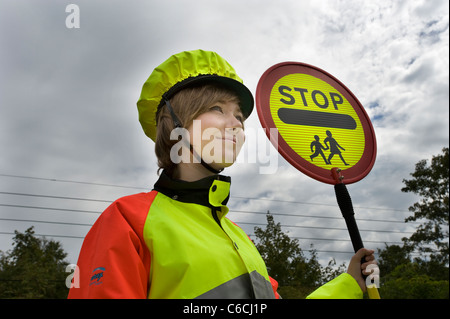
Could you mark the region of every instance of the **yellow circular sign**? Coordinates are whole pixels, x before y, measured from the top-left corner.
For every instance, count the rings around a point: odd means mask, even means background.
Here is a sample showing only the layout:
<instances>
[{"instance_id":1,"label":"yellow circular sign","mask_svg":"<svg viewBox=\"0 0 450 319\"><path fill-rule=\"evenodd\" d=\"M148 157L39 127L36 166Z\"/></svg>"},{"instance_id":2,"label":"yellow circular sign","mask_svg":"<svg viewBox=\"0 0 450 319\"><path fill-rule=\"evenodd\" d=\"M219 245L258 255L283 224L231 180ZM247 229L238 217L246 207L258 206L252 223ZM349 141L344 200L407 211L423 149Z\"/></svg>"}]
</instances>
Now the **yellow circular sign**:
<instances>
[{"instance_id":1,"label":"yellow circular sign","mask_svg":"<svg viewBox=\"0 0 450 319\"><path fill-rule=\"evenodd\" d=\"M337 166L343 169L348 169L357 164L362 157L365 147L364 129L356 112L345 96L327 82L308 74L295 73L283 76L275 83L270 93L270 113L276 128L283 139L292 149L296 153L302 158L313 165L326 169L330 169Z\"/></svg>"},{"instance_id":2,"label":"yellow circular sign","mask_svg":"<svg viewBox=\"0 0 450 319\"><path fill-rule=\"evenodd\" d=\"M256 91L256 107L261 124L272 143L287 161L302 172L319 181L331 184L341 183L344 177L347 185L359 181L369 173L374 164L376 156L376 138L370 119L361 104L346 86L332 75L314 66L299 62L282 62L271 67L261 76Z\"/></svg>"}]
</instances>

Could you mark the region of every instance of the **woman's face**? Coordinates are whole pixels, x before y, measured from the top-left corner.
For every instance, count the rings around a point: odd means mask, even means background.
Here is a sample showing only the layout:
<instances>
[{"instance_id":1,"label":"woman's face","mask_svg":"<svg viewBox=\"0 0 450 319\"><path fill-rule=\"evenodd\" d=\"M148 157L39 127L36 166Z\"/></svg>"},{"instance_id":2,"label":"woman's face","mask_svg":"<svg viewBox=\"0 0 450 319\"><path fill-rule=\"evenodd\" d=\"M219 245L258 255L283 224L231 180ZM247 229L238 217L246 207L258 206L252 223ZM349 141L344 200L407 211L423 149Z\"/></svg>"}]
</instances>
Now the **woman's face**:
<instances>
[{"instance_id":1,"label":"woman's face","mask_svg":"<svg viewBox=\"0 0 450 319\"><path fill-rule=\"evenodd\" d=\"M203 113L196 118L188 129L193 147L195 152L202 157L203 161L209 164L214 168L218 169L230 166L235 162L236 158L240 151L245 140L245 136L243 128L244 117L238 104L234 102L217 102L212 105L207 112Z\"/></svg>"}]
</instances>

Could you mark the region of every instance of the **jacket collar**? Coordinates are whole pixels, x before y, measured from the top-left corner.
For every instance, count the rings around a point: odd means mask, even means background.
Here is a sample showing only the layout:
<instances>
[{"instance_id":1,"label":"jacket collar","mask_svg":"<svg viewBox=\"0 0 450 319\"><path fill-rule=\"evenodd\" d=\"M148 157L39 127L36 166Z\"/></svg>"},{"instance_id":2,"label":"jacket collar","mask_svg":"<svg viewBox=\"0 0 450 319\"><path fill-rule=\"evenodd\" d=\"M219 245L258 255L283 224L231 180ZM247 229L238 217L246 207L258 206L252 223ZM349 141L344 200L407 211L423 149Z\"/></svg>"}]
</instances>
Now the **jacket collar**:
<instances>
[{"instance_id":1,"label":"jacket collar","mask_svg":"<svg viewBox=\"0 0 450 319\"><path fill-rule=\"evenodd\" d=\"M225 206L228 201L230 192L231 178L223 175L214 175L192 182L172 179L164 170L154 186L155 190L173 199L181 202L198 204L210 207L216 207Z\"/></svg>"}]
</instances>

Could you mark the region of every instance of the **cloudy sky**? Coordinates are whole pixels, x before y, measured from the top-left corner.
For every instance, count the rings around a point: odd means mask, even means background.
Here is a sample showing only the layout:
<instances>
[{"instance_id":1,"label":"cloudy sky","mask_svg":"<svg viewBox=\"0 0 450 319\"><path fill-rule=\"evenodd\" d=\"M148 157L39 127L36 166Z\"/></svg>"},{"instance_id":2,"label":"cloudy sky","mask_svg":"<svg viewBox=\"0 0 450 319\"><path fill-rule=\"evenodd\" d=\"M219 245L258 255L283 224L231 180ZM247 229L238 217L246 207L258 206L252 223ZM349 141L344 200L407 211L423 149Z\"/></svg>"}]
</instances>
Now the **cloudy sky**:
<instances>
[{"instance_id":1,"label":"cloudy sky","mask_svg":"<svg viewBox=\"0 0 450 319\"><path fill-rule=\"evenodd\" d=\"M36 233L61 241L70 261L75 264L83 238L101 211L119 197L151 189L158 176L153 142L145 136L138 122L136 104L142 85L155 67L174 53L198 48L215 51L228 60L253 93L263 72L276 63L288 61L304 62L325 70L341 80L358 98L371 118L377 138L377 159L371 173L361 181L348 186L365 246L371 248L384 247L384 243L399 243L402 237L410 235L416 225L402 222L409 215L408 207L419 199L414 195L402 193L403 179L408 178L418 161L441 153L442 148L449 145L449 3L443 0L373 1L224 0L194 1L169 0L161 1L123 1L0 0L0 251L11 249L13 230L23 231L34 224ZM266 138L260 138L261 125L255 110L245 125L257 137L242 150L238 163L225 171L233 180L229 217L251 234L256 224L264 228L266 211L270 211L288 234L299 240L302 248L308 250L312 244L324 265L333 257L339 263L348 262L352 254L352 247L331 186L312 179L298 171L277 154ZM66 6L73 3L80 8L80 28L66 28ZM261 168L275 164L276 172L261 175ZM257 151L257 161L248 160Z\"/></svg>"}]
</instances>

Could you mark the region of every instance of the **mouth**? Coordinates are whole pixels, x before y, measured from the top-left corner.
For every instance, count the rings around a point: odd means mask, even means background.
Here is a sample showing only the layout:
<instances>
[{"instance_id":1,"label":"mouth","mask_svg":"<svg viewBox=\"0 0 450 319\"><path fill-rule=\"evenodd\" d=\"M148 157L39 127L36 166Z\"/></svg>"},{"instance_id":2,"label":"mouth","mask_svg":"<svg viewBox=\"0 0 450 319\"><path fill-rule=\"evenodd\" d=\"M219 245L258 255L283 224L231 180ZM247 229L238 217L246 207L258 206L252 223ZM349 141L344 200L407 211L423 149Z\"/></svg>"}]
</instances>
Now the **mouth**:
<instances>
[{"instance_id":1,"label":"mouth","mask_svg":"<svg viewBox=\"0 0 450 319\"><path fill-rule=\"evenodd\" d=\"M217 137L215 138L220 139L224 141L231 142L235 144L236 144L236 137L234 136L227 136L223 137Z\"/></svg>"}]
</instances>

